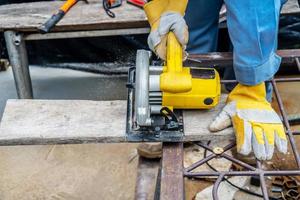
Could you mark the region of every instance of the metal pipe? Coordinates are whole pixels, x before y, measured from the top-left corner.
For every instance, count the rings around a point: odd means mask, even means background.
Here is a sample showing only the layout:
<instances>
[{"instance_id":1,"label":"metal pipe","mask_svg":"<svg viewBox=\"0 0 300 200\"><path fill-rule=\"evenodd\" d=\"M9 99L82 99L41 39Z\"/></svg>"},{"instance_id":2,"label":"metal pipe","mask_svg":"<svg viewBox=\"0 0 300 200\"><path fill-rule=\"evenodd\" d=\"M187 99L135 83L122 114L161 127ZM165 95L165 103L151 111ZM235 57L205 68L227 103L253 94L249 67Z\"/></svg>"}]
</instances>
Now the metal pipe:
<instances>
[{"instance_id":1,"label":"metal pipe","mask_svg":"<svg viewBox=\"0 0 300 200\"><path fill-rule=\"evenodd\" d=\"M4 34L5 39L8 53L11 66L12 66L13 72L18 98L23 99L32 99L33 97L32 87L29 69L28 61L27 52L24 39L23 40L23 35L17 32L13 31L6 31Z\"/></svg>"},{"instance_id":2,"label":"metal pipe","mask_svg":"<svg viewBox=\"0 0 300 200\"><path fill-rule=\"evenodd\" d=\"M185 198L184 182L183 173L183 143L163 143L162 168L161 172L161 176L160 199L163 200L184 200Z\"/></svg>"},{"instance_id":3,"label":"metal pipe","mask_svg":"<svg viewBox=\"0 0 300 200\"><path fill-rule=\"evenodd\" d=\"M290 77L292 78L275 78L274 80L277 82L296 82L300 81L300 78L294 77ZM230 83L238 83L238 81L236 80L221 80L221 82L220 80L221 84ZM267 80L269 81L265 81L267 82L271 82L273 80Z\"/></svg>"},{"instance_id":4,"label":"metal pipe","mask_svg":"<svg viewBox=\"0 0 300 200\"><path fill-rule=\"evenodd\" d=\"M197 145L212 152L213 152L212 148L211 148L207 145L201 142L196 142L198 143L194 143ZM236 143L237 142L233 142L227 145L223 148L224 152L225 152L234 147Z\"/></svg>"}]
</instances>

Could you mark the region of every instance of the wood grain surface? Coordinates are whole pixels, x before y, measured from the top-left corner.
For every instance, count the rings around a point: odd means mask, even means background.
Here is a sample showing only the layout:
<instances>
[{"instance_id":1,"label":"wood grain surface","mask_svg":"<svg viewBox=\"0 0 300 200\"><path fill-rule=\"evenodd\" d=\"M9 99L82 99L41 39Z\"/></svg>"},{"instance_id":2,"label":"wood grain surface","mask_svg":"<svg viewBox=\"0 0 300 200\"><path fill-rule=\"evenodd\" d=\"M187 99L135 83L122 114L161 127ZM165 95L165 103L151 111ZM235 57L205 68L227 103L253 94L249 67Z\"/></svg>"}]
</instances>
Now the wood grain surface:
<instances>
[{"instance_id":1,"label":"wood grain surface","mask_svg":"<svg viewBox=\"0 0 300 200\"><path fill-rule=\"evenodd\" d=\"M127 142L125 134L126 122L126 101L101 101L79 100L8 100L2 119L0 126L0 145L39 144L88 143ZM185 132L184 141L207 140L233 138L233 132L231 128L215 133L211 133L207 128L209 124L221 109L223 102L217 107L209 111L184 111L184 128Z\"/></svg>"}]
</instances>

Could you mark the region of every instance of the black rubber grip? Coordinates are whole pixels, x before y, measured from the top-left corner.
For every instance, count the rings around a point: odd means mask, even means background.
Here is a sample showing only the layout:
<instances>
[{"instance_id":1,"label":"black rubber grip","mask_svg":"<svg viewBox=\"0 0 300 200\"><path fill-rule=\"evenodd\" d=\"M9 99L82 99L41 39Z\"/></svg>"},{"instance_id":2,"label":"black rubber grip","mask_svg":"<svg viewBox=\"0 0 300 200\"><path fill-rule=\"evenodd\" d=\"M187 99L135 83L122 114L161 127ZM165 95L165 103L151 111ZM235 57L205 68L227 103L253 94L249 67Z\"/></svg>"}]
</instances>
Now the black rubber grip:
<instances>
[{"instance_id":1,"label":"black rubber grip","mask_svg":"<svg viewBox=\"0 0 300 200\"><path fill-rule=\"evenodd\" d=\"M63 17L66 14L61 10L59 10L57 14L52 15L51 18L38 28L40 32L44 34L49 32Z\"/></svg>"}]
</instances>

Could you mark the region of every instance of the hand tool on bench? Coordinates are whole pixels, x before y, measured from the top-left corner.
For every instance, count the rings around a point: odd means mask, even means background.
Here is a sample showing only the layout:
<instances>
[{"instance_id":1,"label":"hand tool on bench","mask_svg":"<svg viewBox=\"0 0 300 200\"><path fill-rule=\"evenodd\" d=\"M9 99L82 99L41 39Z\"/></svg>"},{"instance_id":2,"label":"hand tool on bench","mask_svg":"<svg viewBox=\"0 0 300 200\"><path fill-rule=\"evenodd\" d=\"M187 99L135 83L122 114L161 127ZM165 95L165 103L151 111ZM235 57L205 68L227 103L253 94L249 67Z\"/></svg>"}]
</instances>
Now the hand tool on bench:
<instances>
[{"instance_id":1,"label":"hand tool on bench","mask_svg":"<svg viewBox=\"0 0 300 200\"><path fill-rule=\"evenodd\" d=\"M183 122L182 109L208 109L212 108L218 104L220 96L220 81L218 72L212 67L203 68L189 67L183 67L182 48L172 31L167 35L167 58L163 66L156 66L151 64L151 52L144 50L138 50L136 58L136 67L129 70L128 91L127 124L127 136L129 141L164 141L175 142L180 141L183 135Z\"/></svg>"},{"instance_id":2,"label":"hand tool on bench","mask_svg":"<svg viewBox=\"0 0 300 200\"><path fill-rule=\"evenodd\" d=\"M112 18L116 18L115 17L114 11L113 13L110 9L118 7L122 5L122 0L103 0L103 8L108 16Z\"/></svg>"},{"instance_id":3,"label":"hand tool on bench","mask_svg":"<svg viewBox=\"0 0 300 200\"><path fill-rule=\"evenodd\" d=\"M144 8L142 7L149 1L145 0L127 0L127 3L131 4L140 8Z\"/></svg>"},{"instance_id":4,"label":"hand tool on bench","mask_svg":"<svg viewBox=\"0 0 300 200\"><path fill-rule=\"evenodd\" d=\"M67 0L59 9L56 13L52 15L50 19L47 20L44 24L39 27L38 28L40 32L44 34L49 32L64 16L72 7L73 6L80 0ZM82 0L87 3L89 2L87 0Z\"/></svg>"}]
</instances>

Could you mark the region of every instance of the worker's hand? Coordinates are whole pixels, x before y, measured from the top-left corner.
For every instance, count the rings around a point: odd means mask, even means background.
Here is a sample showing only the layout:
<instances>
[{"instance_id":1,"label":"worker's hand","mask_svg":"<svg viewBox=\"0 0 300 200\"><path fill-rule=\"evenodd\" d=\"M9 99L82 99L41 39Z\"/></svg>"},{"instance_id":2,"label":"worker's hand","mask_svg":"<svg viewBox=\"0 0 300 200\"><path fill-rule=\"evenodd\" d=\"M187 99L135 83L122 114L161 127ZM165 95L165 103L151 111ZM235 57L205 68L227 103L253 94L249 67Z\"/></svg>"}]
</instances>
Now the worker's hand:
<instances>
[{"instance_id":1,"label":"worker's hand","mask_svg":"<svg viewBox=\"0 0 300 200\"><path fill-rule=\"evenodd\" d=\"M274 151L274 143L279 151L286 154L287 150L287 139L281 119L273 109L270 104L266 99L265 84L263 83L255 86L247 86L238 84L229 95L227 100L227 104L208 128L212 131L219 131L229 127L232 123L235 131L237 146L237 151L244 155L248 155L252 150L257 159L262 160L267 160L271 159Z\"/></svg>"},{"instance_id":2,"label":"worker's hand","mask_svg":"<svg viewBox=\"0 0 300 200\"><path fill-rule=\"evenodd\" d=\"M159 25L157 29L151 31L148 38L148 44L150 49L158 55L161 59L166 60L167 34L171 31L174 33L178 41L181 45L183 49L184 54L183 58L187 57L186 56L185 50L188 40L188 28L185 21L183 17L180 13L174 12L166 12L161 16Z\"/></svg>"},{"instance_id":3,"label":"worker's hand","mask_svg":"<svg viewBox=\"0 0 300 200\"><path fill-rule=\"evenodd\" d=\"M150 49L155 52L158 56L164 60L166 59L167 34L171 31L174 33L178 41L182 46L183 50L185 50L188 40L188 29L185 21L183 17L185 12L188 0L152 0L144 6L144 10L147 16L149 23L151 27L151 31L148 40L148 44ZM185 52L183 57L185 59Z\"/></svg>"}]
</instances>

